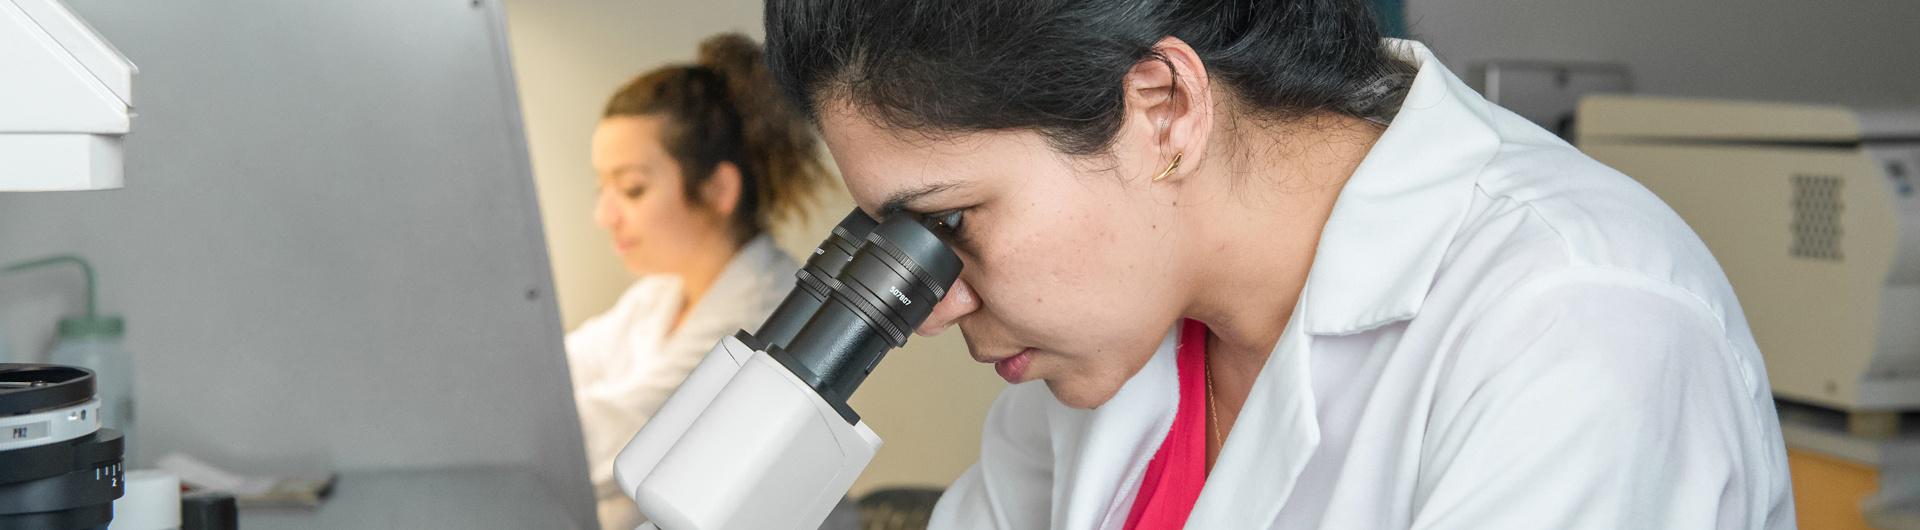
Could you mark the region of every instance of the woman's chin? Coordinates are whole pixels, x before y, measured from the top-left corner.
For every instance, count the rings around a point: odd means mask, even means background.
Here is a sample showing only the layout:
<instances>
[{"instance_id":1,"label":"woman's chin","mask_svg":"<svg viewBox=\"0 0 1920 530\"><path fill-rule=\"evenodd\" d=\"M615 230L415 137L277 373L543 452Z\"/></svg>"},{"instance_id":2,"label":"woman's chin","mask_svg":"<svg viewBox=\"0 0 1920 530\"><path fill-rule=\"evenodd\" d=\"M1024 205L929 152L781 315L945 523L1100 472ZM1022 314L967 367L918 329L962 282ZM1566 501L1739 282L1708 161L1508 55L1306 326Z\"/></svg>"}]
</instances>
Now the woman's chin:
<instances>
[{"instance_id":1,"label":"woman's chin","mask_svg":"<svg viewBox=\"0 0 1920 530\"><path fill-rule=\"evenodd\" d=\"M1119 385L1110 385L1088 384L1092 381L1081 381L1046 379L1045 383L1052 394L1059 402L1071 408L1086 410L1094 409L1108 402L1118 391Z\"/></svg>"},{"instance_id":2,"label":"woman's chin","mask_svg":"<svg viewBox=\"0 0 1920 530\"><path fill-rule=\"evenodd\" d=\"M624 268L632 275L636 277L649 275L657 272L653 267L649 267L642 263L630 259L623 261Z\"/></svg>"}]
</instances>

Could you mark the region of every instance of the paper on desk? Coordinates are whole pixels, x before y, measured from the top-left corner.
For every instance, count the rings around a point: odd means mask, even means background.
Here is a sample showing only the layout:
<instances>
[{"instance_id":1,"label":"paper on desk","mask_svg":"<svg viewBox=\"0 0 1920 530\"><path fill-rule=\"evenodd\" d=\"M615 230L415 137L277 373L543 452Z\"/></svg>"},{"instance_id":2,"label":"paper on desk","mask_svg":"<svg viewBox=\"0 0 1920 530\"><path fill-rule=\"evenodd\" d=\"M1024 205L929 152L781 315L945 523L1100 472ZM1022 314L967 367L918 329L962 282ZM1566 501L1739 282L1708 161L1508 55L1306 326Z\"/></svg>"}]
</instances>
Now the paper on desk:
<instances>
[{"instance_id":1,"label":"paper on desk","mask_svg":"<svg viewBox=\"0 0 1920 530\"><path fill-rule=\"evenodd\" d=\"M199 489L223 492L234 495L238 507L294 507L315 508L330 494L335 477L330 473L301 477L271 476L244 476L224 470L190 456L172 452L158 460L157 467L179 476L182 482Z\"/></svg>"}]
</instances>

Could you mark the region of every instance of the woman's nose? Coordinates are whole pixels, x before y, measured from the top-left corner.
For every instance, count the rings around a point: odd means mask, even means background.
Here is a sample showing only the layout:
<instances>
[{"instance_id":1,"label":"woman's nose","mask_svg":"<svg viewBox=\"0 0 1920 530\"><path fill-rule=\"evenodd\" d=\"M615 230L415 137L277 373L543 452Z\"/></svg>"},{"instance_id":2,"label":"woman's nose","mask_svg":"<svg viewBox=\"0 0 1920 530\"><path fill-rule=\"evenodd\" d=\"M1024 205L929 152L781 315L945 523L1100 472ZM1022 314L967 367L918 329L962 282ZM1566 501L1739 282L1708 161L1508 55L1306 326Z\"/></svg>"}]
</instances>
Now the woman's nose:
<instances>
[{"instance_id":1,"label":"woman's nose","mask_svg":"<svg viewBox=\"0 0 1920 530\"><path fill-rule=\"evenodd\" d=\"M613 203L612 195L603 190L597 194L593 216L595 223L605 230L612 230L618 224L619 216L617 209Z\"/></svg>"},{"instance_id":2,"label":"woman's nose","mask_svg":"<svg viewBox=\"0 0 1920 530\"><path fill-rule=\"evenodd\" d=\"M916 330L919 335L932 337L939 334L962 317L975 311L979 308L978 298L964 279L957 279L942 300L936 304L930 315Z\"/></svg>"}]
</instances>

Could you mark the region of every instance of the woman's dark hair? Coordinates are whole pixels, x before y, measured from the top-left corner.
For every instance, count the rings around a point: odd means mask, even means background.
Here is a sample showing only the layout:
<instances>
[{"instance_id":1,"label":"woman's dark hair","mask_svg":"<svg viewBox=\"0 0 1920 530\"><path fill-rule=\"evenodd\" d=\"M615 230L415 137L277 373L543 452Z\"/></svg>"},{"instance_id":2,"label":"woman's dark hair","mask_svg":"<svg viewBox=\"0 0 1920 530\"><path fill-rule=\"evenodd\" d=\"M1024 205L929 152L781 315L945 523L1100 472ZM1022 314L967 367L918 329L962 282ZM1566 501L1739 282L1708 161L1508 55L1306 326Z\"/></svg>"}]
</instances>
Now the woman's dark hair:
<instances>
[{"instance_id":1,"label":"woman's dark hair","mask_svg":"<svg viewBox=\"0 0 1920 530\"><path fill-rule=\"evenodd\" d=\"M619 89L606 104L602 118L662 116L668 120L661 139L682 170L685 196L696 202L701 189L722 161L735 165L741 173L742 192L732 219L734 236L743 241L781 221L802 218L821 184L832 177L817 156L817 141L807 120L781 98L768 73L760 46L744 35L730 33L712 36L701 43L696 63L663 67L638 76Z\"/></svg>"},{"instance_id":2,"label":"woman's dark hair","mask_svg":"<svg viewBox=\"0 0 1920 530\"><path fill-rule=\"evenodd\" d=\"M1254 115L1283 121L1331 112L1383 123L1390 120L1416 69L1391 55L1368 3L1358 0L768 0L765 15L770 67L787 97L816 120L821 104L839 99L852 103L883 124L907 130L960 132L1025 129L1041 132L1061 152L1084 155L1106 150L1124 119L1124 75L1139 62L1157 56L1152 47L1167 35L1183 40L1197 52L1213 80L1229 88L1234 100Z\"/></svg>"}]
</instances>

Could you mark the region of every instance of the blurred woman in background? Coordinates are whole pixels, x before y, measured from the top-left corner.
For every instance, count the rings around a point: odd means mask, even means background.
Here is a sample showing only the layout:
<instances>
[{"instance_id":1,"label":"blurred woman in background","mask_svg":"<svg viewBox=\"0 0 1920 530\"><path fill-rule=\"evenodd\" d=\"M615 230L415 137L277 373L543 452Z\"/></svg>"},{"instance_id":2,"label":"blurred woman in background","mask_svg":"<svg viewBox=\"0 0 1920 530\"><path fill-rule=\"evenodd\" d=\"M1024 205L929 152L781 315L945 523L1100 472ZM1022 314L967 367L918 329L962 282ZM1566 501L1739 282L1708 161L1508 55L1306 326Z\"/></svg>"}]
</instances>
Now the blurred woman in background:
<instances>
[{"instance_id":1,"label":"blurred woman in background","mask_svg":"<svg viewBox=\"0 0 1920 530\"><path fill-rule=\"evenodd\" d=\"M566 345L602 527L630 529L639 524L639 514L611 477L613 459L717 341L736 330L756 328L792 287L797 263L776 247L767 230L777 222L800 218L818 185L828 177L807 124L780 99L766 72L760 47L742 34L722 34L702 42L697 63L663 67L638 76L613 95L593 136L591 157L600 184L594 221L607 230L627 269L640 277L609 311L588 320L567 336Z\"/></svg>"}]
</instances>

